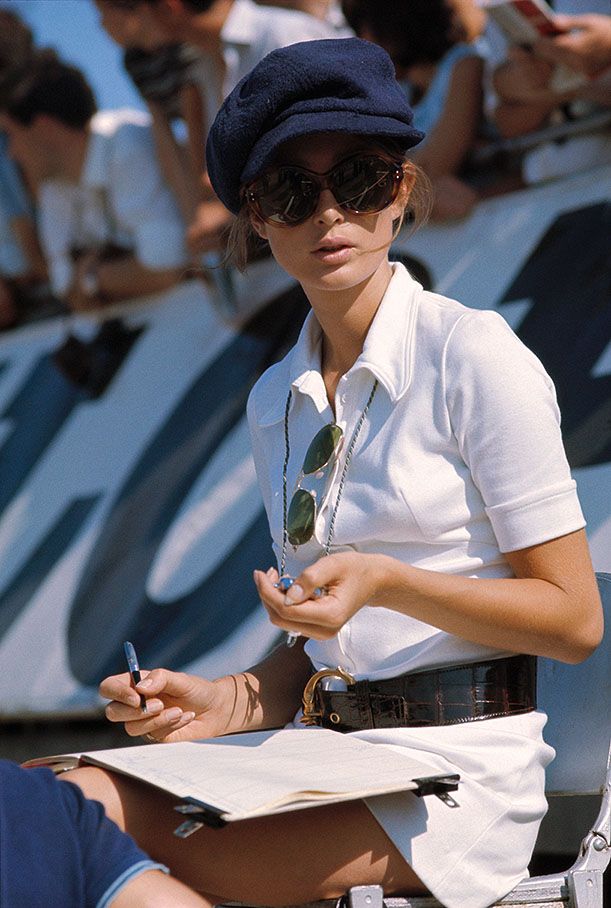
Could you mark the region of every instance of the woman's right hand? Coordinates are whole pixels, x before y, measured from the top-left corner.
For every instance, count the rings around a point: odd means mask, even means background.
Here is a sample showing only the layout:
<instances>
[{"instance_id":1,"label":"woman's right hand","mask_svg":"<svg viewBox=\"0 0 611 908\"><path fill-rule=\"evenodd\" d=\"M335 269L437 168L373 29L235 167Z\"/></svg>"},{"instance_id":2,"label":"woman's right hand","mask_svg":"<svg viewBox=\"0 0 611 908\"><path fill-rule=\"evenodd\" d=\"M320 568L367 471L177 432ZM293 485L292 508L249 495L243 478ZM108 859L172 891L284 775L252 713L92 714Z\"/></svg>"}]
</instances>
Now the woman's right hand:
<instances>
[{"instance_id":1,"label":"woman's right hand","mask_svg":"<svg viewBox=\"0 0 611 908\"><path fill-rule=\"evenodd\" d=\"M149 736L160 742L171 742L211 737L221 734L226 730L226 712L223 708L222 688L219 684L193 675L161 669L142 673L143 679L134 689L129 673L111 676L103 680L99 688L100 696L110 700L105 711L107 718L112 722L123 722L128 736ZM146 698L146 713L140 707L140 694Z\"/></svg>"}]
</instances>

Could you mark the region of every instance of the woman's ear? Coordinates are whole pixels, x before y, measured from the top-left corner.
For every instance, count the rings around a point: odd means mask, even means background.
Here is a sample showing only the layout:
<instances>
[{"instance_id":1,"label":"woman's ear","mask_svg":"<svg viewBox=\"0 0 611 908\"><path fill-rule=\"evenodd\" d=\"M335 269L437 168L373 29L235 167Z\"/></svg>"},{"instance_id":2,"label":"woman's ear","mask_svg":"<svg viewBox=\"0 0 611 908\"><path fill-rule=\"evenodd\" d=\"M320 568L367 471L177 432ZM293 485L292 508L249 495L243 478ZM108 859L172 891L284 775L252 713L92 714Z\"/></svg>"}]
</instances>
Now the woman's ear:
<instances>
[{"instance_id":1,"label":"woman's ear","mask_svg":"<svg viewBox=\"0 0 611 908\"><path fill-rule=\"evenodd\" d=\"M251 226L261 239L266 240L268 239L266 226L267 227L266 223L255 214L254 212L250 211L249 213Z\"/></svg>"}]
</instances>

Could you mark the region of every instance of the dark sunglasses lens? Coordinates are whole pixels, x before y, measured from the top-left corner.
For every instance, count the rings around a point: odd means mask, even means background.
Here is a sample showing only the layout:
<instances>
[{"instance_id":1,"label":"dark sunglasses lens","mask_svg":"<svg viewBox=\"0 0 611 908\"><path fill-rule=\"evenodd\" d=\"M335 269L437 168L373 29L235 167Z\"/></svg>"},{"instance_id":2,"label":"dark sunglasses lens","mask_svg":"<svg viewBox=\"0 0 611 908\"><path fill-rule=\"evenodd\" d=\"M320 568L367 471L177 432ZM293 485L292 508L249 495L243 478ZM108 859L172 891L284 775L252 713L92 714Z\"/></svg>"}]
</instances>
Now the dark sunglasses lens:
<instances>
[{"instance_id":1,"label":"dark sunglasses lens","mask_svg":"<svg viewBox=\"0 0 611 908\"><path fill-rule=\"evenodd\" d=\"M401 180L401 169L399 165L374 155L369 156L357 156L340 163L332 172L331 178L334 195L341 205L356 212L379 212L393 202L396 197Z\"/></svg>"},{"instance_id":2,"label":"dark sunglasses lens","mask_svg":"<svg viewBox=\"0 0 611 908\"><path fill-rule=\"evenodd\" d=\"M263 175L251 189L260 215L265 221L287 225L300 223L308 218L316 208L319 195L319 188L316 182L311 179L300 169L288 167L279 167Z\"/></svg>"},{"instance_id":3,"label":"dark sunglasses lens","mask_svg":"<svg viewBox=\"0 0 611 908\"><path fill-rule=\"evenodd\" d=\"M289 542L294 546L301 545L308 541L313 536L316 513L315 499L307 490L298 489L292 497L287 516L287 534Z\"/></svg>"},{"instance_id":4,"label":"dark sunglasses lens","mask_svg":"<svg viewBox=\"0 0 611 908\"><path fill-rule=\"evenodd\" d=\"M308 447L304 460L302 469L305 474L309 474L314 473L322 468L329 461L336 450L343 433L340 427L334 424L330 424L323 427L316 435Z\"/></svg>"}]
</instances>

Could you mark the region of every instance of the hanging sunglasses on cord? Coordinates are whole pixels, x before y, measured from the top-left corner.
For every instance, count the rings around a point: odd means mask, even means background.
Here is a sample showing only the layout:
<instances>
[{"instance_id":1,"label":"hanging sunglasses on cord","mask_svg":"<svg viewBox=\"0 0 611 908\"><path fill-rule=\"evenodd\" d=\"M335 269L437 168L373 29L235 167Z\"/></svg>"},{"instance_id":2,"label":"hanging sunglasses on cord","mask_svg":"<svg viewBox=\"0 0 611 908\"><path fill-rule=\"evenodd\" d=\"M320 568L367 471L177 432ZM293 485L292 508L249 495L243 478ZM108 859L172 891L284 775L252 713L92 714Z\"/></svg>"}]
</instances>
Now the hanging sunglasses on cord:
<instances>
[{"instance_id":1,"label":"hanging sunglasses on cord","mask_svg":"<svg viewBox=\"0 0 611 908\"><path fill-rule=\"evenodd\" d=\"M289 542L294 546L302 545L312 537L317 514L329 487L332 474L341 447L343 436L342 428L335 424L328 424L319 430L308 447L289 507L287 517L287 534ZM322 484L320 490L303 488L302 485L307 476Z\"/></svg>"}]
</instances>

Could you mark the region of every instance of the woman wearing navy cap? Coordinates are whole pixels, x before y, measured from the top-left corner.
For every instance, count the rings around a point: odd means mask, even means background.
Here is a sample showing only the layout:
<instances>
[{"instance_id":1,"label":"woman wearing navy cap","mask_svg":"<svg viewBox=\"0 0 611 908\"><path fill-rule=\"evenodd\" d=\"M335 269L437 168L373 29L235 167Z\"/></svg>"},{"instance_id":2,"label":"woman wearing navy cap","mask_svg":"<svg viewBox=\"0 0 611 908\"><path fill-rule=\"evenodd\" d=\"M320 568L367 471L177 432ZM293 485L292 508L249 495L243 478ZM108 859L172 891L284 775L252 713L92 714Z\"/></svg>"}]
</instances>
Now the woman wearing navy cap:
<instances>
[{"instance_id":1,"label":"woman wearing navy cap","mask_svg":"<svg viewBox=\"0 0 611 908\"><path fill-rule=\"evenodd\" d=\"M272 622L289 633L289 640L254 669L213 682L156 668L133 691L127 675L108 677L101 686L110 720L125 722L128 733L161 742L300 723L301 692L308 681L316 709L311 722L408 750L442 772L460 773L459 809L406 793L233 824L221 832L205 829L183 842L168 834L177 823L169 801L135 783L89 767L70 775L148 850L209 899L283 905L339 895L352 885L381 883L387 894L432 892L442 904L456 908L484 908L524 878L544 810L544 769L553 754L540 735L546 717L535 709L535 656L544 655L575 663L587 657L600 641L602 617L579 506L563 450L553 386L540 364L495 312L476 311L424 289L387 252L405 213L414 214L420 178L405 152L421 139L384 50L357 38L294 45L271 53L230 93L212 128L207 149L210 178L219 197L237 217L234 246L242 249L252 233L268 242L277 261L302 284L312 309L294 349L259 379L247 405L256 466L279 567L255 571L255 583ZM147 715L139 710L139 693L147 696ZM340 678L325 690L327 670Z\"/></svg>"}]
</instances>

